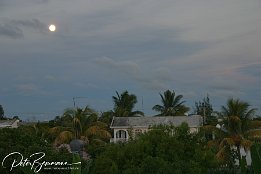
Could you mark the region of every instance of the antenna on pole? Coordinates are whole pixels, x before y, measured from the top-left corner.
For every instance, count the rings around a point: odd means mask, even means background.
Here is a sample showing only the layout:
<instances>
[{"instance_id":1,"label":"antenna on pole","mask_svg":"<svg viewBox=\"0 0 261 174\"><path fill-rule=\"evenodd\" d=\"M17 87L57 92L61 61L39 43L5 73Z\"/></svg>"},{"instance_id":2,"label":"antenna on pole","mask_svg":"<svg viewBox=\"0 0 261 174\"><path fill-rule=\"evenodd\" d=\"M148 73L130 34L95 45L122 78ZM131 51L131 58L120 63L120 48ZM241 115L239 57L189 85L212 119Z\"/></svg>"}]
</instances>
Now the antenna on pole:
<instances>
[{"instance_id":1,"label":"antenna on pole","mask_svg":"<svg viewBox=\"0 0 261 174\"><path fill-rule=\"evenodd\" d=\"M75 109L75 97L73 97L73 105Z\"/></svg>"},{"instance_id":2,"label":"antenna on pole","mask_svg":"<svg viewBox=\"0 0 261 174\"><path fill-rule=\"evenodd\" d=\"M73 97L73 105L75 109L76 105L76 99L83 99L88 97Z\"/></svg>"},{"instance_id":3,"label":"antenna on pole","mask_svg":"<svg viewBox=\"0 0 261 174\"><path fill-rule=\"evenodd\" d=\"M144 113L143 101L143 95L142 98L142 110Z\"/></svg>"}]
</instances>

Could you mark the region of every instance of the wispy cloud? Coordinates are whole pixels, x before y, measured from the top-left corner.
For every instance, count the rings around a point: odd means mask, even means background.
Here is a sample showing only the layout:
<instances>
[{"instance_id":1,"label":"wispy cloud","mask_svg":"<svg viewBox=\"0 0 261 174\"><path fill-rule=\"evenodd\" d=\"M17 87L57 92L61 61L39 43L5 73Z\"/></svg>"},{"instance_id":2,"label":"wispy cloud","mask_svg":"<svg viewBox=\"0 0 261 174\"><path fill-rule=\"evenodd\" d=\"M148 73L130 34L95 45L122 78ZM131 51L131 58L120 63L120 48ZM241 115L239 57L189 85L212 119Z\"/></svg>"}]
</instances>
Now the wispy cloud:
<instances>
[{"instance_id":1,"label":"wispy cloud","mask_svg":"<svg viewBox=\"0 0 261 174\"><path fill-rule=\"evenodd\" d=\"M12 20L11 19L10 24L15 26L26 27L35 29L41 31L46 31L47 27L46 25L37 19L34 19L30 20Z\"/></svg>"},{"instance_id":2,"label":"wispy cloud","mask_svg":"<svg viewBox=\"0 0 261 174\"><path fill-rule=\"evenodd\" d=\"M111 58L105 57L97 59L96 58L96 63L97 63L108 69L112 70L117 74L124 74L129 78L137 82L143 87L147 89L154 90L161 90L168 89L169 85L166 82L170 81L172 78L170 70L167 68L160 67L155 69L150 69L144 65L138 65L140 64L133 62L135 61L125 61L117 60L117 61ZM144 73L145 69L141 69L146 67L147 73Z\"/></svg>"},{"instance_id":3,"label":"wispy cloud","mask_svg":"<svg viewBox=\"0 0 261 174\"><path fill-rule=\"evenodd\" d=\"M10 37L11 38L15 39L22 38L24 35L22 29L19 28L19 27L11 25L12 24L0 24L0 36Z\"/></svg>"},{"instance_id":4,"label":"wispy cloud","mask_svg":"<svg viewBox=\"0 0 261 174\"><path fill-rule=\"evenodd\" d=\"M261 70L261 63L259 62L252 64L248 64L240 67L236 69L241 73L246 74L250 76L255 77L257 79L261 80L260 78Z\"/></svg>"},{"instance_id":5,"label":"wispy cloud","mask_svg":"<svg viewBox=\"0 0 261 174\"><path fill-rule=\"evenodd\" d=\"M49 75L46 75L42 78L45 80L50 82L54 82L58 81L57 77L56 77L53 75L47 74Z\"/></svg>"},{"instance_id":6,"label":"wispy cloud","mask_svg":"<svg viewBox=\"0 0 261 174\"><path fill-rule=\"evenodd\" d=\"M27 94L31 93L35 93L35 92L39 91L39 89L35 84L29 83L27 84L20 84L16 86L17 91L20 93Z\"/></svg>"},{"instance_id":7,"label":"wispy cloud","mask_svg":"<svg viewBox=\"0 0 261 174\"><path fill-rule=\"evenodd\" d=\"M19 84L15 86L15 89L18 94L25 96L40 95L44 95L49 93L47 92L42 89L37 85L32 83L25 83L23 84Z\"/></svg>"},{"instance_id":8,"label":"wispy cloud","mask_svg":"<svg viewBox=\"0 0 261 174\"><path fill-rule=\"evenodd\" d=\"M42 3L48 3L50 1L48 0L36 0Z\"/></svg>"},{"instance_id":9,"label":"wispy cloud","mask_svg":"<svg viewBox=\"0 0 261 174\"><path fill-rule=\"evenodd\" d=\"M112 58L107 57L103 57L95 60L97 63L107 67L107 68L111 68L110 69L129 74L135 74L139 72L140 72L140 68L139 68L138 64L131 61L117 61L112 59Z\"/></svg>"},{"instance_id":10,"label":"wispy cloud","mask_svg":"<svg viewBox=\"0 0 261 174\"><path fill-rule=\"evenodd\" d=\"M31 20L9 20L0 25L0 35L15 39L19 39L24 37L24 33L23 28L30 28L38 31L43 32L47 30L47 26L43 23L41 22L37 19L33 19Z\"/></svg>"}]
</instances>

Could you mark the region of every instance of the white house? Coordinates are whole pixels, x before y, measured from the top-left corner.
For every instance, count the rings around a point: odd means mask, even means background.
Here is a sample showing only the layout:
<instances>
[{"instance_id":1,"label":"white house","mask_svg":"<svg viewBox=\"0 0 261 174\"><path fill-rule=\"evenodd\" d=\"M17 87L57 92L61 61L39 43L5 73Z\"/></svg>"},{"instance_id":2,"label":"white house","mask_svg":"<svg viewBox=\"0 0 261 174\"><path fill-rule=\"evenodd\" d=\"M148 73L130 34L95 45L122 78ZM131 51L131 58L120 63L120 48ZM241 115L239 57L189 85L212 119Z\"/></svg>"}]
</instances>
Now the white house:
<instances>
[{"instance_id":1,"label":"white house","mask_svg":"<svg viewBox=\"0 0 261 174\"><path fill-rule=\"evenodd\" d=\"M0 129L3 128L17 128L18 126L18 124L19 120L15 119L11 120L0 120Z\"/></svg>"},{"instance_id":2,"label":"white house","mask_svg":"<svg viewBox=\"0 0 261 174\"><path fill-rule=\"evenodd\" d=\"M131 131L133 135L135 139L135 135L142 133L147 132L151 126L162 125L171 125L178 126L182 123L184 122L188 124L191 133L196 132L197 132L202 125L203 125L203 121L201 116L199 115L193 115L189 116L157 116L151 117L147 116L141 117L113 117L110 128L113 129L114 133L113 137L110 142L117 142L121 141L123 142L128 141L130 137L129 133Z\"/></svg>"}]
</instances>

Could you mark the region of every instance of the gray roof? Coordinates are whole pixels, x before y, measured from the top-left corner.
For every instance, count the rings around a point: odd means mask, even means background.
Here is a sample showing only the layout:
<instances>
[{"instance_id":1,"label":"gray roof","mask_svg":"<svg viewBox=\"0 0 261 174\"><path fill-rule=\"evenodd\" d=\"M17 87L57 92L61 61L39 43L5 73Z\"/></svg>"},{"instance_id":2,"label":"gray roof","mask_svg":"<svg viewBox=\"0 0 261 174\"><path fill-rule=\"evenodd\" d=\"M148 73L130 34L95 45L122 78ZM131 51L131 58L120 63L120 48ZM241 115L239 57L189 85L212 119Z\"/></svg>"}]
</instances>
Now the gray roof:
<instances>
[{"instance_id":1,"label":"gray roof","mask_svg":"<svg viewBox=\"0 0 261 174\"><path fill-rule=\"evenodd\" d=\"M16 120L15 119L13 120L0 120L0 126L3 127L7 126L11 126Z\"/></svg>"},{"instance_id":2,"label":"gray roof","mask_svg":"<svg viewBox=\"0 0 261 174\"><path fill-rule=\"evenodd\" d=\"M151 117L147 116L141 117L114 117L111 124L111 128L124 127L147 127L155 125L159 125L161 124L179 126L181 123L186 122L189 126L190 127L198 127L202 126L202 117L199 115L193 115L189 116L155 116Z\"/></svg>"}]
</instances>

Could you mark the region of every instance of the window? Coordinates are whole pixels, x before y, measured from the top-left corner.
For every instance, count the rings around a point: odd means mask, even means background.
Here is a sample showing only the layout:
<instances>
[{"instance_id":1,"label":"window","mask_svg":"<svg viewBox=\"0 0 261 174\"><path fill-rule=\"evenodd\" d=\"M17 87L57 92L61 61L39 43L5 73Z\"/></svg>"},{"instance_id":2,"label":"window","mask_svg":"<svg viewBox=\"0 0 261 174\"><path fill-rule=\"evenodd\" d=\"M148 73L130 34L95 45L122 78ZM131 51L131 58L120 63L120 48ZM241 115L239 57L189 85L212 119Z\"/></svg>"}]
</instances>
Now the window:
<instances>
[{"instance_id":1,"label":"window","mask_svg":"<svg viewBox=\"0 0 261 174\"><path fill-rule=\"evenodd\" d=\"M116 138L125 138L126 140L127 136L127 132L123 130L120 130L116 132Z\"/></svg>"}]
</instances>

